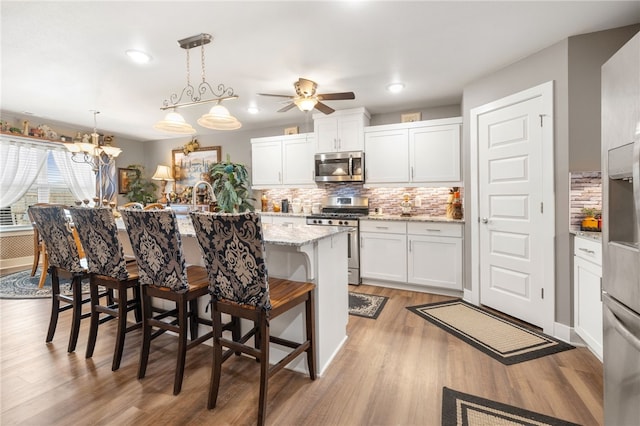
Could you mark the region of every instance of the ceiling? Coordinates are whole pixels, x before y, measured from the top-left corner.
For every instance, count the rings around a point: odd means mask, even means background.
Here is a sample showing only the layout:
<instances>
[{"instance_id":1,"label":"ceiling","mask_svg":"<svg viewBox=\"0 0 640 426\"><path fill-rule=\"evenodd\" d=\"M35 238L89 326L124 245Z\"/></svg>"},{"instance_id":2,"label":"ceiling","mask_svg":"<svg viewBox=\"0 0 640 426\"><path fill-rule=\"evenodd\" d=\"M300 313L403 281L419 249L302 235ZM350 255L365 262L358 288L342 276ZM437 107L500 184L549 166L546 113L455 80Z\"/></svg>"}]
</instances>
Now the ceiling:
<instances>
[{"instance_id":1,"label":"ceiling","mask_svg":"<svg viewBox=\"0 0 640 426\"><path fill-rule=\"evenodd\" d=\"M224 104L243 124L243 129L257 129L305 121L304 113L295 108L285 113L275 112L283 106L282 99L260 96L256 93L294 94L293 83L301 76L318 82L318 93L354 91L355 100L325 102L335 109L366 107L373 115L461 103L464 85L570 36L623 26L640 22L640 1L459 2L413 1L282 1L195 1L50 1L42 2L2 0L1 4L1 105L2 111L33 114L32 124L62 122L83 130L93 128L93 108L100 111L97 130L134 140L158 140L176 136L154 130L151 126L164 116L161 103L186 85L186 51L177 45L177 40L201 33L210 33L215 40L205 47L206 80L212 85L222 83L231 87L239 97ZM201 128L195 120L209 109L211 104L179 109L200 135L222 132ZM137 66L124 54L127 49L141 49L152 55L151 63ZM191 82L201 81L200 48L190 50ZM405 91L391 95L384 87L395 80L405 83ZM261 111L254 115L247 113L248 106L257 106Z\"/></svg>"}]
</instances>

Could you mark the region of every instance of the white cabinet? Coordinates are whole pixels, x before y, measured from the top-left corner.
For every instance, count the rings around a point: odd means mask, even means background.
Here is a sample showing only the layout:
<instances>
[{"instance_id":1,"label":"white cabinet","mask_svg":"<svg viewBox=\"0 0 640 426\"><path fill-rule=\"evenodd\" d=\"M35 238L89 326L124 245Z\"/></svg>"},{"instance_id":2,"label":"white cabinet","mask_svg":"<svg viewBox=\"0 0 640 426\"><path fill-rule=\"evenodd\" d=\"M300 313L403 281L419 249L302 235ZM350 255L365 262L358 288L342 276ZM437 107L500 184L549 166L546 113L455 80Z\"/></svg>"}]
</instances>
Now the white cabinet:
<instances>
[{"instance_id":1,"label":"white cabinet","mask_svg":"<svg viewBox=\"0 0 640 426\"><path fill-rule=\"evenodd\" d=\"M461 118L445 119L367 127L365 130L366 184L370 185L399 184L413 186L432 184L446 185L461 182L460 145Z\"/></svg>"},{"instance_id":2,"label":"white cabinet","mask_svg":"<svg viewBox=\"0 0 640 426\"><path fill-rule=\"evenodd\" d=\"M313 164L315 138L314 134L296 134L283 136L256 138L251 139L252 159L252 188L259 189L287 186L315 186Z\"/></svg>"},{"instance_id":3,"label":"white cabinet","mask_svg":"<svg viewBox=\"0 0 640 426\"><path fill-rule=\"evenodd\" d=\"M575 237L574 243L574 330L601 360L603 356L602 347L603 342L602 299L602 268L601 263L602 255L601 242L580 237Z\"/></svg>"},{"instance_id":4,"label":"white cabinet","mask_svg":"<svg viewBox=\"0 0 640 426\"><path fill-rule=\"evenodd\" d=\"M344 110L336 111L330 115L318 114L314 115L314 129L317 141L316 152L319 153L353 151L362 151L364 148L364 128L369 125L370 114L363 108Z\"/></svg>"},{"instance_id":5,"label":"white cabinet","mask_svg":"<svg viewBox=\"0 0 640 426\"><path fill-rule=\"evenodd\" d=\"M414 289L419 286L458 292L462 291L463 224L414 221L393 221L362 219L360 223L360 251L361 275L363 279L377 280L397 284L408 284L408 289Z\"/></svg>"},{"instance_id":6,"label":"white cabinet","mask_svg":"<svg viewBox=\"0 0 640 426\"><path fill-rule=\"evenodd\" d=\"M462 225L425 222L413 222L408 224L408 273L407 278L409 283L419 285L462 291Z\"/></svg>"},{"instance_id":7,"label":"white cabinet","mask_svg":"<svg viewBox=\"0 0 640 426\"><path fill-rule=\"evenodd\" d=\"M402 222L388 221L375 221L361 220L360 225L360 261L361 277L403 283L407 280L406 224Z\"/></svg>"}]
</instances>

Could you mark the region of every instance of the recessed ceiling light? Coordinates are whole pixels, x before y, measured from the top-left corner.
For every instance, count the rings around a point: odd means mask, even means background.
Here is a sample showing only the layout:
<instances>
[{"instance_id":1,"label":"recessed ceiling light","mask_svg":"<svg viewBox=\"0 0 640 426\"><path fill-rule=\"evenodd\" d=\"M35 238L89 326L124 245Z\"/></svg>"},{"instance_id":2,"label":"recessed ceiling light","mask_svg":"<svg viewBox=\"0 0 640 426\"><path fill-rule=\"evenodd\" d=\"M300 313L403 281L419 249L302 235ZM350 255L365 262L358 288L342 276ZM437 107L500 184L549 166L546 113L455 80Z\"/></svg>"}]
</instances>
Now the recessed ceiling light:
<instances>
[{"instance_id":1,"label":"recessed ceiling light","mask_svg":"<svg viewBox=\"0 0 640 426\"><path fill-rule=\"evenodd\" d=\"M127 56L128 55L130 59L136 63L143 64L147 63L151 60L151 56L143 51L131 49L126 51Z\"/></svg>"},{"instance_id":2,"label":"recessed ceiling light","mask_svg":"<svg viewBox=\"0 0 640 426\"><path fill-rule=\"evenodd\" d=\"M403 83L392 83L387 86L387 90L393 93L397 93L403 90L405 86Z\"/></svg>"},{"instance_id":3,"label":"recessed ceiling light","mask_svg":"<svg viewBox=\"0 0 640 426\"><path fill-rule=\"evenodd\" d=\"M250 114L256 114L260 111L258 107L254 106L249 106L247 110Z\"/></svg>"}]
</instances>

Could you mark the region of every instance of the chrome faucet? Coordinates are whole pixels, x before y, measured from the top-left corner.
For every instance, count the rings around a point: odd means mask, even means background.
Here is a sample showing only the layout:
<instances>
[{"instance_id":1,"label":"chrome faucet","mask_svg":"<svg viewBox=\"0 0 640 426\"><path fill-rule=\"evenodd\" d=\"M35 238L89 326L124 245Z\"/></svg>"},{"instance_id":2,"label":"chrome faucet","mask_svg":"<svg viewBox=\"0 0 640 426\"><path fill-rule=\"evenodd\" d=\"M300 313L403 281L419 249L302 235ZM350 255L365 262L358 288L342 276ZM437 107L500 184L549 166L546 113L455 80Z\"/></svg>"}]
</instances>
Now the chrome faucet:
<instances>
[{"instance_id":1,"label":"chrome faucet","mask_svg":"<svg viewBox=\"0 0 640 426\"><path fill-rule=\"evenodd\" d=\"M194 184L192 192L192 210L194 211L196 210L197 200L196 196L197 190L197 189L201 184L205 184L209 190L210 190L211 194L210 202L214 202L216 201L216 197L212 186L209 182L202 180L200 180Z\"/></svg>"}]
</instances>

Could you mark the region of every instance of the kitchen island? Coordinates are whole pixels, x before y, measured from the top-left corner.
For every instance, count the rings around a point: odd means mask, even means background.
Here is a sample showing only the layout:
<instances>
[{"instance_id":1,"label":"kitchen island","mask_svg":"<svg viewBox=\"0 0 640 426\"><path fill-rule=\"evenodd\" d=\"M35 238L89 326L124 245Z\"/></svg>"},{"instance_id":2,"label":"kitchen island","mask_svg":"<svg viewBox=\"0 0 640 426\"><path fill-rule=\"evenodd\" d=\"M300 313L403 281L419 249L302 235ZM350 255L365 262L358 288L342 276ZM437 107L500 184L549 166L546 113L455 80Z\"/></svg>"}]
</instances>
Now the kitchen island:
<instances>
[{"instance_id":1,"label":"kitchen island","mask_svg":"<svg viewBox=\"0 0 640 426\"><path fill-rule=\"evenodd\" d=\"M348 319L347 228L337 227L318 227L302 225L285 225L263 224L263 235L266 247L266 258L269 275L274 277L315 283L316 347L317 373L321 375L347 339L346 330ZM270 322L271 334L287 339L301 341L304 336L304 306L301 305ZM201 253L190 218L178 216L178 222L182 240L183 251L188 264L204 265ZM122 219L117 220L125 253L132 253L130 244ZM308 373L305 356L301 356L289 364L287 368L302 372ZM278 361L287 353L272 343L270 356L272 364ZM203 300L200 307L202 315L209 300Z\"/></svg>"}]
</instances>

